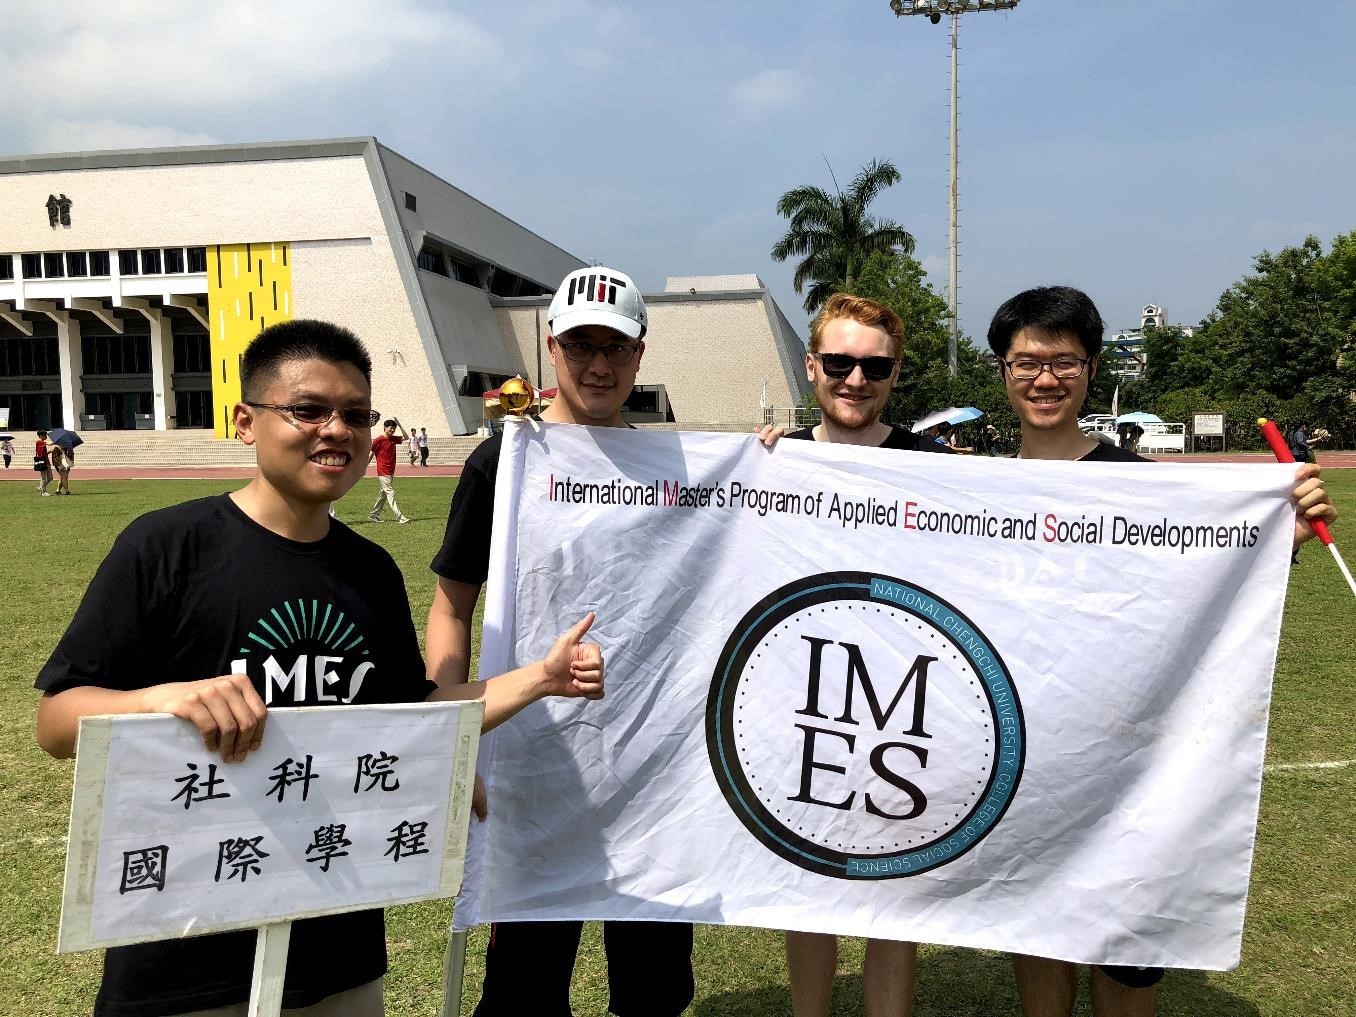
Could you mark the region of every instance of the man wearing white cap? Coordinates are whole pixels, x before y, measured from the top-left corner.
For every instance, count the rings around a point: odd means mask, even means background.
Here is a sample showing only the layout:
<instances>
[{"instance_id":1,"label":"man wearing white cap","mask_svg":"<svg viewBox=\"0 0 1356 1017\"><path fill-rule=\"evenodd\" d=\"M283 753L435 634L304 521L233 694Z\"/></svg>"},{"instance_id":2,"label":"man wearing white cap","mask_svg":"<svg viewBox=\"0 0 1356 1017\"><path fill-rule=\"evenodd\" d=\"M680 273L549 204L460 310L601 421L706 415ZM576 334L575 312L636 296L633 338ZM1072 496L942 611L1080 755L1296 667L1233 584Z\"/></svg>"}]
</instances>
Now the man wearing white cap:
<instances>
[{"instance_id":1,"label":"man wearing white cap","mask_svg":"<svg viewBox=\"0 0 1356 1017\"><path fill-rule=\"evenodd\" d=\"M625 427L621 408L631 393L643 354L648 319L643 299L630 277L609 268L595 267L570 272L549 304L547 347L557 378L558 395L540 417L545 422ZM498 434L482 443L467 460L451 503L443 544L430 566L439 578L427 626L426 655L430 677L441 686L468 681L473 612L488 572L495 482L503 434ZM492 925L482 997L475 1011L477 1017L570 1017L569 987L581 931L580 922L517 922ZM677 1017L693 1000L692 926L686 923L608 922L603 925L610 983L610 1012L625 1017ZM483 819L486 805L478 793L476 811Z\"/></svg>"}]
</instances>

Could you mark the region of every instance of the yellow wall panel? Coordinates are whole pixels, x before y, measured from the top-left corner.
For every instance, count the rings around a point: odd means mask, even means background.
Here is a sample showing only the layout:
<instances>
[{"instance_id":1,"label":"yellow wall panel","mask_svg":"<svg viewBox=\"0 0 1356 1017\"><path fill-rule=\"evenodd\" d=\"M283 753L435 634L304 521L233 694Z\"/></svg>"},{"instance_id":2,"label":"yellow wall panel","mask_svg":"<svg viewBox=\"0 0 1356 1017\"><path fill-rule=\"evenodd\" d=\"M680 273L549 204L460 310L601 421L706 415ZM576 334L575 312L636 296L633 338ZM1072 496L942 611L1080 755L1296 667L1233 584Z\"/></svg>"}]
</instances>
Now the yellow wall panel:
<instances>
[{"instance_id":1,"label":"yellow wall panel","mask_svg":"<svg viewBox=\"0 0 1356 1017\"><path fill-rule=\"evenodd\" d=\"M290 248L286 242L214 245L207 248L208 295L215 431L216 437L233 438L235 433L230 414L233 407L241 398L239 364L245 348L268 325L293 318Z\"/></svg>"}]
</instances>

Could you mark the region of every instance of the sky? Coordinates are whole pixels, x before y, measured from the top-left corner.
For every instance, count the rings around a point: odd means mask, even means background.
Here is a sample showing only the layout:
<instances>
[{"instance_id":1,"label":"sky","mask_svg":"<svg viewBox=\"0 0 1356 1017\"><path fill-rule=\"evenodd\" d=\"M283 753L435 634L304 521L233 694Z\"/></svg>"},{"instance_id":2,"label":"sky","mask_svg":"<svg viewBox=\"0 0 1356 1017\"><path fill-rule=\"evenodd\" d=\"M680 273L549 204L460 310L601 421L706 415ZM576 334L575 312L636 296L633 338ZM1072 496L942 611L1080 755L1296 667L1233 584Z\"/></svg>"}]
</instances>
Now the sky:
<instances>
[{"instance_id":1,"label":"sky","mask_svg":"<svg viewBox=\"0 0 1356 1017\"><path fill-rule=\"evenodd\" d=\"M627 271L647 291L661 290L666 276L757 273L804 337L806 316L791 285L793 264L772 262L768 251L786 229L774 204L792 186L846 184L870 159L892 160L904 177L872 207L916 236L916 254L939 293L948 285L949 24L893 15L886 0L611 4L597 0L525 0L496 4L432 0L43 0L0 0L7 41L0 55L0 152L10 154L370 135L577 256ZM1172 322L1197 323L1261 251L1356 230L1356 8L1351 0L1024 0L1014 11L970 13L960 19L960 313L962 330L981 341L996 305L1028 286L1061 282L1090 292L1111 329L1136 326L1144 303L1162 304Z\"/></svg>"}]
</instances>

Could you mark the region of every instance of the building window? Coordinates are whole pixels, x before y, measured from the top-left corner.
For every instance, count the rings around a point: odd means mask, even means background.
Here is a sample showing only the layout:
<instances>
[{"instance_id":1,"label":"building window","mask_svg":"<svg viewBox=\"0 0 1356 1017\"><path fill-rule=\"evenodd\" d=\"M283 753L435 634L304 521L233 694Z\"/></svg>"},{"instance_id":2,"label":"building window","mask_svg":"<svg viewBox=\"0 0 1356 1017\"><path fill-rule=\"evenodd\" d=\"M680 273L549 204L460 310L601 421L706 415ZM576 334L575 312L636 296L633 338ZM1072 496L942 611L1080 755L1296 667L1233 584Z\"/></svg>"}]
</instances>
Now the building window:
<instances>
[{"instance_id":1,"label":"building window","mask_svg":"<svg viewBox=\"0 0 1356 1017\"><path fill-rule=\"evenodd\" d=\"M455 258L449 258L452 278L470 286L480 287L480 272L475 266Z\"/></svg>"},{"instance_id":2,"label":"building window","mask_svg":"<svg viewBox=\"0 0 1356 1017\"><path fill-rule=\"evenodd\" d=\"M91 251L89 254L89 274L96 277L109 275L110 259L108 251Z\"/></svg>"},{"instance_id":3,"label":"building window","mask_svg":"<svg viewBox=\"0 0 1356 1017\"><path fill-rule=\"evenodd\" d=\"M207 269L206 247L189 247L187 250L187 270L191 273L205 273Z\"/></svg>"},{"instance_id":4,"label":"building window","mask_svg":"<svg viewBox=\"0 0 1356 1017\"><path fill-rule=\"evenodd\" d=\"M404 204L406 209L412 211L417 211L417 197L413 194L408 192L404 192Z\"/></svg>"},{"instance_id":5,"label":"building window","mask_svg":"<svg viewBox=\"0 0 1356 1017\"><path fill-rule=\"evenodd\" d=\"M0 255L0 280L12 280L14 276L13 255Z\"/></svg>"},{"instance_id":6,"label":"building window","mask_svg":"<svg viewBox=\"0 0 1356 1017\"><path fill-rule=\"evenodd\" d=\"M86 277L88 273L88 261L87 252L67 252L66 257L66 272L69 277Z\"/></svg>"},{"instance_id":7,"label":"building window","mask_svg":"<svg viewBox=\"0 0 1356 1017\"><path fill-rule=\"evenodd\" d=\"M418 254L418 267L423 270L432 272L445 277L450 275L443 257L438 250L425 246Z\"/></svg>"},{"instance_id":8,"label":"building window","mask_svg":"<svg viewBox=\"0 0 1356 1017\"><path fill-rule=\"evenodd\" d=\"M42 278L42 258L40 254L23 254L21 257L23 277L26 279L38 279Z\"/></svg>"},{"instance_id":9,"label":"building window","mask_svg":"<svg viewBox=\"0 0 1356 1017\"><path fill-rule=\"evenodd\" d=\"M140 252L142 275L157 275L162 274L162 264L161 251L157 249L144 249Z\"/></svg>"},{"instance_id":10,"label":"building window","mask_svg":"<svg viewBox=\"0 0 1356 1017\"><path fill-rule=\"evenodd\" d=\"M60 252L47 253L42 256L43 266L43 277L48 278L60 278L64 276L64 258Z\"/></svg>"},{"instance_id":11,"label":"building window","mask_svg":"<svg viewBox=\"0 0 1356 1017\"><path fill-rule=\"evenodd\" d=\"M184 252L182 248L168 248L164 250L164 272L167 274L178 274L184 272Z\"/></svg>"},{"instance_id":12,"label":"building window","mask_svg":"<svg viewBox=\"0 0 1356 1017\"><path fill-rule=\"evenodd\" d=\"M120 250L118 253L119 258L120 274L124 276L134 276L139 274L139 267L138 252L135 250Z\"/></svg>"}]
</instances>

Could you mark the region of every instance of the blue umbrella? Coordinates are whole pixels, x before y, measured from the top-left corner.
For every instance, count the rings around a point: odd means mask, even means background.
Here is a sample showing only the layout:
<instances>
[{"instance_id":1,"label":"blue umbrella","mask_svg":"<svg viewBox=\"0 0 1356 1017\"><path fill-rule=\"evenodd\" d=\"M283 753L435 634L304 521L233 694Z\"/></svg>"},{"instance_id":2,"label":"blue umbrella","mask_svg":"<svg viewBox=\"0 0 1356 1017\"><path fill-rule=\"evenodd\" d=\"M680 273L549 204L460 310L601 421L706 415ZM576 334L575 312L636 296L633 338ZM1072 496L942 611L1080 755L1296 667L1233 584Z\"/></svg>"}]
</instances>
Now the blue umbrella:
<instances>
[{"instance_id":1,"label":"blue umbrella","mask_svg":"<svg viewBox=\"0 0 1356 1017\"><path fill-rule=\"evenodd\" d=\"M1116 424L1119 425L1123 423L1162 423L1161 418L1153 414L1141 411L1136 411L1121 415L1116 418Z\"/></svg>"},{"instance_id":2,"label":"blue umbrella","mask_svg":"<svg viewBox=\"0 0 1356 1017\"><path fill-rule=\"evenodd\" d=\"M976 407L964 407L956 410L945 419L947 423L955 425L977 419L984 416L984 412Z\"/></svg>"},{"instance_id":3,"label":"blue umbrella","mask_svg":"<svg viewBox=\"0 0 1356 1017\"><path fill-rule=\"evenodd\" d=\"M73 451L77 446L84 443L82 438L76 432L63 428L51 428L48 434L49 440L69 451Z\"/></svg>"}]
</instances>

